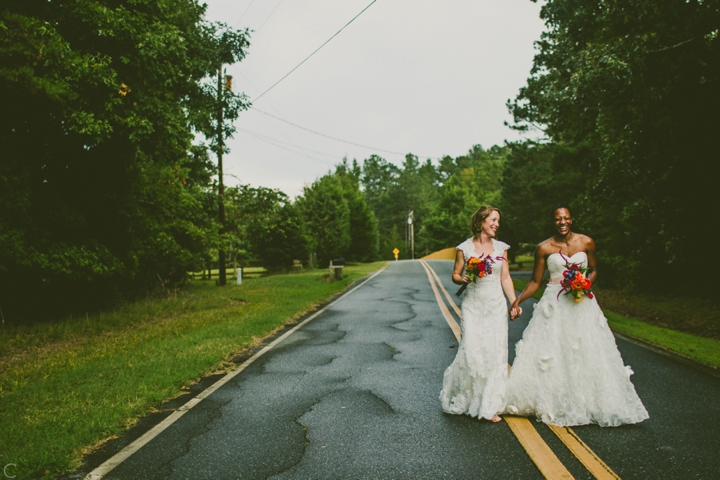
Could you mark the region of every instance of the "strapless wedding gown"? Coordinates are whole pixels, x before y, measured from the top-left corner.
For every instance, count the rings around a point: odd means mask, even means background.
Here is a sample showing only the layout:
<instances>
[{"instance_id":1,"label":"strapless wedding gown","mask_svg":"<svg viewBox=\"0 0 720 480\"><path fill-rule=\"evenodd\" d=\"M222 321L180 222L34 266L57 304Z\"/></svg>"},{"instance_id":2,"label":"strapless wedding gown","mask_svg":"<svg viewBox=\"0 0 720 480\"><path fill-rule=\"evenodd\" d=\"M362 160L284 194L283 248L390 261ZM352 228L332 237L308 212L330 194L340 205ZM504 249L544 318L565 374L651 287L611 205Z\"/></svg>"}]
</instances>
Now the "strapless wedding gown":
<instances>
[{"instance_id":1,"label":"strapless wedding gown","mask_svg":"<svg viewBox=\"0 0 720 480\"><path fill-rule=\"evenodd\" d=\"M508 268L504 261L496 261L492 273L469 284L463 295L461 327L462 335L456 356L452 364L446 369L443 379L443 387L440 397L443 410L451 414L465 414L475 417L489 419L502 412L505 405L505 392L508 368L507 362L508 320L507 306L500 282L502 268ZM469 257L477 257L471 238L456 247L463 252L466 264ZM504 243L493 239L493 257L501 256L510 247Z\"/></svg>"},{"instance_id":2,"label":"strapless wedding gown","mask_svg":"<svg viewBox=\"0 0 720 480\"><path fill-rule=\"evenodd\" d=\"M571 295L558 294L562 289L557 281L561 278L565 262L560 254L551 254L547 261L551 279L541 299L536 305L531 319L520 341L516 345L516 357L508 379L506 413L535 417L546 423L561 426L570 426L594 423L603 426L615 426L640 422L650 417L630 381L631 367L625 366L616 345L614 337L596 300L585 297L582 302L575 303ZM572 263L587 264L586 252L578 252L569 259Z\"/></svg>"}]
</instances>

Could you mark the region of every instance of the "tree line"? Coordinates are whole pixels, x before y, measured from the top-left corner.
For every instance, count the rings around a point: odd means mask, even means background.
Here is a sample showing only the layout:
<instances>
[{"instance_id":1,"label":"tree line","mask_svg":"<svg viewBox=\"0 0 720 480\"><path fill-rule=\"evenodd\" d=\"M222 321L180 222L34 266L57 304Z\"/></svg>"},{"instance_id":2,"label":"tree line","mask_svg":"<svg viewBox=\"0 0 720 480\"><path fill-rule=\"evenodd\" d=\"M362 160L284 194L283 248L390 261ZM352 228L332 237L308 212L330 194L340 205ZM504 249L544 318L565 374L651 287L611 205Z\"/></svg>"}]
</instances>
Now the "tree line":
<instances>
[{"instance_id":1,"label":"tree line","mask_svg":"<svg viewBox=\"0 0 720 480\"><path fill-rule=\"evenodd\" d=\"M332 170L304 188L302 195L293 201L281 191L244 185L228 189L226 211L228 222L224 241L230 251L245 258L260 258L266 267L277 270L288 269L295 259L308 263L312 255L315 266L326 267L331 259L341 257L349 261L363 262L394 258L393 249L400 250L400 258L411 258L410 241L406 229L409 212L413 211L415 252L417 257L460 243L468 236L470 218L479 205L499 201L503 168L509 151L508 147L495 147L485 151L477 144L466 155L454 158L448 156L435 163L429 160L423 162L409 153L400 167L377 155L372 155L360 163L345 159Z\"/></svg>"}]
</instances>

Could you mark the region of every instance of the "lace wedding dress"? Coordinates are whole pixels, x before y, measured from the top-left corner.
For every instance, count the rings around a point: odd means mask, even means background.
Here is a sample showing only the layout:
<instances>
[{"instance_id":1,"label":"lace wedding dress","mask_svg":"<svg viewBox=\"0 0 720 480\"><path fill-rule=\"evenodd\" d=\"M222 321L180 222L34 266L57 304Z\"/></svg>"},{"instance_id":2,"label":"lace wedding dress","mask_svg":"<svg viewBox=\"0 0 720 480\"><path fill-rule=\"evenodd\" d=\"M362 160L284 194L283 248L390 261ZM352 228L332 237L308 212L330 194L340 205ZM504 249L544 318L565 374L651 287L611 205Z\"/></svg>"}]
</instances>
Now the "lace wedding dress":
<instances>
[{"instance_id":1,"label":"lace wedding dress","mask_svg":"<svg viewBox=\"0 0 720 480\"><path fill-rule=\"evenodd\" d=\"M507 362L508 322L507 306L500 282L502 268L508 268L505 262L497 261L492 273L467 286L462 303L462 335L456 356L452 364L446 369L443 379L443 387L440 397L443 410L451 414L467 414L474 417L489 419L502 412L505 405L505 391L508 368ZM479 257L475 252L471 237L456 248L462 251L466 262L471 257ZM493 250L492 257L502 256L504 251L510 247L506 244L493 239Z\"/></svg>"},{"instance_id":2,"label":"lace wedding dress","mask_svg":"<svg viewBox=\"0 0 720 480\"><path fill-rule=\"evenodd\" d=\"M506 413L533 416L546 423L561 426L571 426L595 423L605 427L641 422L649 417L630 380L632 369L624 364L606 320L595 299L586 298L581 302L575 303L571 295L557 294L562 290L559 281L565 268L563 257L556 253L549 256L547 261L551 279L541 299L537 304L522 339L516 345L516 357L508 379ZM569 258L572 263L587 264L586 252L579 252Z\"/></svg>"}]
</instances>

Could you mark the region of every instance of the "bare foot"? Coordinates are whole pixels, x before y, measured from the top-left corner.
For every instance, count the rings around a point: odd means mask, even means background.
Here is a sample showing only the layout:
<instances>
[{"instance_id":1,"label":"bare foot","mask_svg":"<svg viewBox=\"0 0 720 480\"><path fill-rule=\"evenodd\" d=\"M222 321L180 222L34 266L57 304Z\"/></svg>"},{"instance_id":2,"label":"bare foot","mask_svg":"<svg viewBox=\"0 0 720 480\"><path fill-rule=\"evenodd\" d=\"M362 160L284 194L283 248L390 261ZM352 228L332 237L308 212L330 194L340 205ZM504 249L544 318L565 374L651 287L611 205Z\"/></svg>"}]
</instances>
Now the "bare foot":
<instances>
[{"instance_id":1,"label":"bare foot","mask_svg":"<svg viewBox=\"0 0 720 480\"><path fill-rule=\"evenodd\" d=\"M503 420L502 419L500 416L496 415L490 420L494 423L497 423Z\"/></svg>"}]
</instances>

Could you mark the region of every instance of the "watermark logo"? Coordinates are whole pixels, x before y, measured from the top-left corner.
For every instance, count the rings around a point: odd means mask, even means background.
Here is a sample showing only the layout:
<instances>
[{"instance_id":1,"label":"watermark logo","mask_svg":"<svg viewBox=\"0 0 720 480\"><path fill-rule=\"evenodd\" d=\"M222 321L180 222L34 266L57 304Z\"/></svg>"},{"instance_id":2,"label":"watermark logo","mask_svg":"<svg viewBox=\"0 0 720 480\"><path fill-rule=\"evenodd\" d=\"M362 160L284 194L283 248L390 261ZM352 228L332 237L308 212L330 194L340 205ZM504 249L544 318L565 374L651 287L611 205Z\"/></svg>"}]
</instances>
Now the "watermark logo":
<instances>
[{"instance_id":1,"label":"watermark logo","mask_svg":"<svg viewBox=\"0 0 720 480\"><path fill-rule=\"evenodd\" d=\"M15 472L15 468L16 470L17 465L12 463L6 464L3 470L3 473L6 478L14 478L18 475L14 474Z\"/></svg>"}]
</instances>

